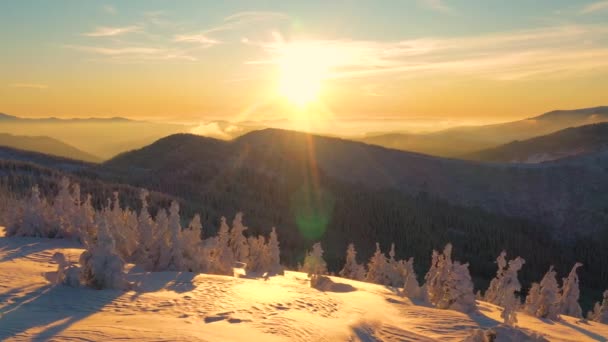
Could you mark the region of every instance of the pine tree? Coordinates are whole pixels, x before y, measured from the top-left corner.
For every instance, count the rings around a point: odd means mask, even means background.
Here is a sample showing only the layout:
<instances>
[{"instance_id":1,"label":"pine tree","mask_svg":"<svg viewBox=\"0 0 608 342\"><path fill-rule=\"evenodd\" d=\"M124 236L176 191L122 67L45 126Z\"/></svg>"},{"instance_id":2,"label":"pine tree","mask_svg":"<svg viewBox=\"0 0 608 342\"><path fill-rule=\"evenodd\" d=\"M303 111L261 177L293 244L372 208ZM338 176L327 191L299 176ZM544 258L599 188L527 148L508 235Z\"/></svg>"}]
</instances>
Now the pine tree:
<instances>
[{"instance_id":1,"label":"pine tree","mask_svg":"<svg viewBox=\"0 0 608 342\"><path fill-rule=\"evenodd\" d=\"M264 268L266 263L265 259L267 254L266 249L266 242L264 236L257 236L259 237L250 236L248 239L248 244L250 248L249 263L248 261L246 271L255 274L263 273Z\"/></svg>"},{"instance_id":2,"label":"pine tree","mask_svg":"<svg viewBox=\"0 0 608 342\"><path fill-rule=\"evenodd\" d=\"M376 243L376 250L374 254L371 258L368 264L368 271L366 277L366 281L368 282L385 285L387 277L387 266L388 262L385 256L381 251L379 243Z\"/></svg>"},{"instance_id":3,"label":"pine tree","mask_svg":"<svg viewBox=\"0 0 608 342\"><path fill-rule=\"evenodd\" d=\"M124 262L117 254L115 250L115 243L108 229L107 216L101 215L99 220L97 240L90 250L86 250L80 257L82 283L87 286L99 289L109 288L118 289L126 289L128 286L124 270Z\"/></svg>"},{"instance_id":4,"label":"pine tree","mask_svg":"<svg viewBox=\"0 0 608 342\"><path fill-rule=\"evenodd\" d=\"M588 319L601 323L608 324L608 289L603 294L603 298L602 303L596 303L593 311L588 313Z\"/></svg>"},{"instance_id":5,"label":"pine tree","mask_svg":"<svg viewBox=\"0 0 608 342\"><path fill-rule=\"evenodd\" d=\"M149 252L148 257L147 270L160 271L166 270L169 265L170 255L171 257L170 244L170 235L168 227L169 223L167 213L165 209L160 208L157 213L155 220L156 234Z\"/></svg>"},{"instance_id":6,"label":"pine tree","mask_svg":"<svg viewBox=\"0 0 608 342\"><path fill-rule=\"evenodd\" d=\"M449 242L445 247L443 253L439 254L437 251L433 251L432 258L432 262L430 268L425 277L425 282L423 294L428 302L433 305L439 306L445 295L446 285L449 275L453 265L451 257L452 250L452 246Z\"/></svg>"},{"instance_id":7,"label":"pine tree","mask_svg":"<svg viewBox=\"0 0 608 342\"><path fill-rule=\"evenodd\" d=\"M421 289L418 282L416 274L414 270L413 263L414 259L412 257L406 261L402 261L403 290L402 295L407 297L411 299L417 299L421 297Z\"/></svg>"},{"instance_id":8,"label":"pine tree","mask_svg":"<svg viewBox=\"0 0 608 342\"><path fill-rule=\"evenodd\" d=\"M172 201L169 212L168 227L170 234L169 249L170 247L169 259L167 263L167 270L184 271L186 268L184 264L184 249L182 243L182 230L179 213L179 205L176 201Z\"/></svg>"},{"instance_id":9,"label":"pine tree","mask_svg":"<svg viewBox=\"0 0 608 342\"><path fill-rule=\"evenodd\" d=\"M568 315L573 317L582 318L582 310L578 302L580 294L579 285L579 279L577 273L577 269L583 265L580 263L575 263L567 278L563 279L562 295L561 295L559 303L560 309L560 314Z\"/></svg>"},{"instance_id":10,"label":"pine tree","mask_svg":"<svg viewBox=\"0 0 608 342\"><path fill-rule=\"evenodd\" d=\"M234 256L232 250L229 245L230 237L230 229L226 222L225 217L222 217L219 231L213 247L213 259L211 267L211 272L216 274L225 275L233 275Z\"/></svg>"},{"instance_id":11,"label":"pine tree","mask_svg":"<svg viewBox=\"0 0 608 342\"><path fill-rule=\"evenodd\" d=\"M309 277L315 278L318 276L327 274L327 266L323 256L324 251L323 250L320 242L318 242L313 245L311 250L306 257L301 271L307 273Z\"/></svg>"},{"instance_id":12,"label":"pine tree","mask_svg":"<svg viewBox=\"0 0 608 342\"><path fill-rule=\"evenodd\" d=\"M457 261L453 263L447 275L447 279L443 287L443 295L436 306L445 309L450 309L466 313L472 312L476 310L476 306L473 283L468 269L469 263L462 264Z\"/></svg>"},{"instance_id":13,"label":"pine tree","mask_svg":"<svg viewBox=\"0 0 608 342\"><path fill-rule=\"evenodd\" d=\"M521 285L518 279L518 273L526 262L521 256L508 262L508 269L504 270L503 276L501 278L500 284L494 301L503 307L501 315L506 325L513 325L517 323L516 312L519 307L520 303L519 299L515 293L521 290Z\"/></svg>"},{"instance_id":14,"label":"pine tree","mask_svg":"<svg viewBox=\"0 0 608 342\"><path fill-rule=\"evenodd\" d=\"M207 267L206 262L207 261L202 252L202 239L201 241L202 227L201 220L199 214L195 214L188 226L188 228L183 231L181 236L182 240L181 245L184 250L185 266L186 269L192 272L199 273L205 271Z\"/></svg>"},{"instance_id":15,"label":"pine tree","mask_svg":"<svg viewBox=\"0 0 608 342\"><path fill-rule=\"evenodd\" d=\"M59 191L53 202L52 219L51 227L52 231L51 236L63 238L73 236L76 229L73 225L72 218L76 216L77 209L75 201L70 190L70 182L67 177L63 177L59 183Z\"/></svg>"},{"instance_id":16,"label":"pine tree","mask_svg":"<svg viewBox=\"0 0 608 342\"><path fill-rule=\"evenodd\" d=\"M538 308L536 312L536 316L542 318L547 318L553 320L559 320L559 287L555 276L556 274L552 265L549 270L542 279L540 285L540 296L538 302Z\"/></svg>"},{"instance_id":17,"label":"pine tree","mask_svg":"<svg viewBox=\"0 0 608 342\"><path fill-rule=\"evenodd\" d=\"M53 237L52 232L48 229L49 225L49 216L50 208L44 199L40 195L39 187L36 185L32 187L31 194L28 200L26 201L20 226L16 231L15 236L38 237Z\"/></svg>"},{"instance_id":18,"label":"pine tree","mask_svg":"<svg viewBox=\"0 0 608 342\"><path fill-rule=\"evenodd\" d=\"M240 212L236 214L236 215L233 221L231 230L230 231L230 240L229 244L235 259L235 261L246 263L249 261L249 246L247 242L247 238L244 236L243 232L249 228L243 225L242 220L243 214Z\"/></svg>"},{"instance_id":19,"label":"pine tree","mask_svg":"<svg viewBox=\"0 0 608 342\"><path fill-rule=\"evenodd\" d=\"M499 305L501 305L497 303L497 297L499 292L502 285L502 281L503 275L506 270L507 265L506 256L506 252L502 251L496 260L498 266L498 270L495 278L492 279L489 286L484 295L484 301L485 301Z\"/></svg>"},{"instance_id":20,"label":"pine tree","mask_svg":"<svg viewBox=\"0 0 608 342\"><path fill-rule=\"evenodd\" d=\"M265 271L270 275L282 274L283 272L280 262L280 249L277 232L274 226L271 231L269 239L268 244L264 250L264 263Z\"/></svg>"},{"instance_id":21,"label":"pine tree","mask_svg":"<svg viewBox=\"0 0 608 342\"><path fill-rule=\"evenodd\" d=\"M535 315L538 310L539 306L540 294L540 284L536 282L532 283L532 284L525 301L524 311L531 315Z\"/></svg>"},{"instance_id":22,"label":"pine tree","mask_svg":"<svg viewBox=\"0 0 608 342\"><path fill-rule=\"evenodd\" d=\"M356 256L357 252L356 251L353 242L348 245L346 256L346 260L345 264L343 268L339 273L340 276L346 278L357 280L364 280L365 276L365 269L363 265L358 264L356 260Z\"/></svg>"},{"instance_id":23,"label":"pine tree","mask_svg":"<svg viewBox=\"0 0 608 342\"><path fill-rule=\"evenodd\" d=\"M150 259L156 258L152 255L154 246L158 237L157 227L149 212L147 198L149 194L148 190L142 189L140 193L140 198L142 207L138 217L137 229L140 239L135 258L140 263L150 266Z\"/></svg>"},{"instance_id":24,"label":"pine tree","mask_svg":"<svg viewBox=\"0 0 608 342\"><path fill-rule=\"evenodd\" d=\"M391 286L397 288L401 287L403 284L403 271L402 269L404 266L402 261L397 261L395 258L396 254L395 249L395 245L396 244L392 243L389 253L389 258L387 262L386 269L386 274L385 285Z\"/></svg>"}]
</instances>

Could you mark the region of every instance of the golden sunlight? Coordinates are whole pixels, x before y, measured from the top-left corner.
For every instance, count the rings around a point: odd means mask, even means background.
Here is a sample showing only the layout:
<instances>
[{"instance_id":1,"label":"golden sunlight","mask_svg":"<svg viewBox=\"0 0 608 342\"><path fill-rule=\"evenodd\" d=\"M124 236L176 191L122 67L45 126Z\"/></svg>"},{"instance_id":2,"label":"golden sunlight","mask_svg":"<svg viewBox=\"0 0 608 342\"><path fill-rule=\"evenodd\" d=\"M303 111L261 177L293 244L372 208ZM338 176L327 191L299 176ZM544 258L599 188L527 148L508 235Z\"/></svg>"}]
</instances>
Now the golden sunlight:
<instances>
[{"instance_id":1,"label":"golden sunlight","mask_svg":"<svg viewBox=\"0 0 608 342\"><path fill-rule=\"evenodd\" d=\"M278 93L292 103L300 107L305 106L317 100L320 92L323 79L327 77L330 65L330 59L325 50L317 45L297 42L285 45L281 50L278 62L280 70L280 77L278 85Z\"/></svg>"}]
</instances>

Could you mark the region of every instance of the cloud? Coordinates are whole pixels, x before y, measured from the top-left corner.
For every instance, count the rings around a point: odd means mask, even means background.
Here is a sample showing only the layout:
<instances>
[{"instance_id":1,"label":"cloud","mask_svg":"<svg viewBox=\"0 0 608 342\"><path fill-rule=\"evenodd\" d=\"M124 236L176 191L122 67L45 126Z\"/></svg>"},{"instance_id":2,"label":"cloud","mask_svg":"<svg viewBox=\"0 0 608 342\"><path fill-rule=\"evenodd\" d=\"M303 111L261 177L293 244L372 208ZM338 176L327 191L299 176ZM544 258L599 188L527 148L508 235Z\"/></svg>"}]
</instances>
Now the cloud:
<instances>
[{"instance_id":1,"label":"cloud","mask_svg":"<svg viewBox=\"0 0 608 342\"><path fill-rule=\"evenodd\" d=\"M242 12L238 12L224 18L223 22L216 26L204 30L204 33L207 34L225 31L229 31L238 29L257 23L266 22L285 21L291 18L287 15L281 12L263 11L246 11Z\"/></svg>"},{"instance_id":2,"label":"cloud","mask_svg":"<svg viewBox=\"0 0 608 342\"><path fill-rule=\"evenodd\" d=\"M183 51L175 49L150 47L135 46L125 47L104 47L75 45L67 45L64 47L72 49L99 55L109 57L114 59L131 60L161 60L178 59L194 61L198 59L188 54Z\"/></svg>"},{"instance_id":3,"label":"cloud","mask_svg":"<svg viewBox=\"0 0 608 342\"><path fill-rule=\"evenodd\" d=\"M587 5L582 9L580 13L583 14L587 14L596 12L606 10L608 9L608 1L599 1Z\"/></svg>"},{"instance_id":4,"label":"cloud","mask_svg":"<svg viewBox=\"0 0 608 342\"><path fill-rule=\"evenodd\" d=\"M452 9L448 6L447 6L443 0L423 0L419 1L421 2L423 6L436 11L443 12L450 12Z\"/></svg>"},{"instance_id":5,"label":"cloud","mask_svg":"<svg viewBox=\"0 0 608 342\"><path fill-rule=\"evenodd\" d=\"M8 86L15 88L22 88L39 89L41 90L50 88L49 87L49 86L45 84L29 83L13 83L15 84L11 84Z\"/></svg>"},{"instance_id":6,"label":"cloud","mask_svg":"<svg viewBox=\"0 0 608 342\"><path fill-rule=\"evenodd\" d=\"M128 26L124 27L99 27L94 31L82 34L85 36L92 37L108 37L122 35L128 33L140 31L142 29L138 26Z\"/></svg>"},{"instance_id":7,"label":"cloud","mask_svg":"<svg viewBox=\"0 0 608 342\"><path fill-rule=\"evenodd\" d=\"M341 40L311 40L292 42L287 41L280 36L265 42L248 41L248 44L257 45L267 53L267 59L249 60L246 64L275 67L287 51L296 49L303 54L310 53L310 58L322 63L329 71L326 78L336 80L358 78L370 78L391 75L402 78L415 78L432 73L459 74L464 76L499 80L512 80L542 78L556 78L588 72L608 69L608 49L601 42L608 32L608 26L590 26L565 26L468 37L426 38L395 41Z\"/></svg>"},{"instance_id":8,"label":"cloud","mask_svg":"<svg viewBox=\"0 0 608 342\"><path fill-rule=\"evenodd\" d=\"M220 41L209 37L203 34L182 34L174 36L174 41L177 42L196 43L201 45L205 47L210 47L216 45L220 43Z\"/></svg>"}]
</instances>

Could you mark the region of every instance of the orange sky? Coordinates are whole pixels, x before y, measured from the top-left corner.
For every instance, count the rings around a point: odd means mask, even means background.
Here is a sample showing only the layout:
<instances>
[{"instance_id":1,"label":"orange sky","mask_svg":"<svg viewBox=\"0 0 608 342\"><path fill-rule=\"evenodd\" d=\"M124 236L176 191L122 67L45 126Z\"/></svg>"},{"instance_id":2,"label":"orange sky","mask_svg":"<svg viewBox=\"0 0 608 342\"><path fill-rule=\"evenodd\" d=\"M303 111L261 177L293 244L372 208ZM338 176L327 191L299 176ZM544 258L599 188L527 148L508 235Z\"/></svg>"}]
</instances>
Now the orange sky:
<instances>
[{"instance_id":1,"label":"orange sky","mask_svg":"<svg viewBox=\"0 0 608 342\"><path fill-rule=\"evenodd\" d=\"M255 1L215 6L201 2L183 2L170 9L160 1L124 5L95 2L76 4L58 1L52 5L3 4L0 35L7 52L0 55L0 112L23 117L100 117L121 116L139 119L197 122L219 119L242 121L303 120L327 127L336 122L362 124L374 121L374 128L399 129L426 130L446 126L507 121L537 115L550 110L606 105L608 82L608 26L602 19L608 11L593 0L576 5L566 1L543 1L514 8L485 12L478 2L419 1L391 6L374 6L355 3L344 9L313 3L306 6L273 4L257 10Z\"/></svg>"}]
</instances>

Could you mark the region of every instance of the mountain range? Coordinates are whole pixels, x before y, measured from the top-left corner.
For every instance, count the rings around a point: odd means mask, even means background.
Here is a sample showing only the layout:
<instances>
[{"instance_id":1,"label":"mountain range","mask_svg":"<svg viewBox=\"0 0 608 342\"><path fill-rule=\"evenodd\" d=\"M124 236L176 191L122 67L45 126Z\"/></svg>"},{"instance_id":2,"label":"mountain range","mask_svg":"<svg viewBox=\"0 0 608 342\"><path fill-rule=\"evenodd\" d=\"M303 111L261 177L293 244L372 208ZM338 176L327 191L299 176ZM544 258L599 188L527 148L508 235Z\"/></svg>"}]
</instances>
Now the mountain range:
<instances>
[{"instance_id":1,"label":"mountain range","mask_svg":"<svg viewBox=\"0 0 608 342\"><path fill-rule=\"evenodd\" d=\"M361 141L390 148L423 153L431 155L449 157L461 157L485 149L491 148L517 140L523 140L556 132L568 128L608 121L608 105L590 108L571 110L556 110L538 116L517 121L490 125L457 127L430 133L423 134L392 132L377 134L360 139Z\"/></svg>"},{"instance_id":2,"label":"mountain range","mask_svg":"<svg viewBox=\"0 0 608 342\"><path fill-rule=\"evenodd\" d=\"M462 156L466 159L492 162L511 163L536 163L556 160L564 158L599 152L608 148L608 122L568 128L551 134L520 141L514 141L507 144Z\"/></svg>"},{"instance_id":3,"label":"mountain range","mask_svg":"<svg viewBox=\"0 0 608 342\"><path fill-rule=\"evenodd\" d=\"M22 136L5 133L0 133L0 146L5 146L23 150L40 152L42 153L91 162L101 162L102 159L65 143L56 139L44 136Z\"/></svg>"},{"instance_id":4,"label":"mountain range","mask_svg":"<svg viewBox=\"0 0 608 342\"><path fill-rule=\"evenodd\" d=\"M41 136L54 139L77 148L98 160L106 160L121 152L145 146L162 137L179 132L189 132L193 126L187 125L138 121L119 117L107 118L62 119L58 118L23 118L0 113L0 132L14 135L29 136ZM42 148L33 149L39 152L48 152ZM82 158L81 154L70 156L74 158ZM86 160L93 161L89 156Z\"/></svg>"}]
</instances>

